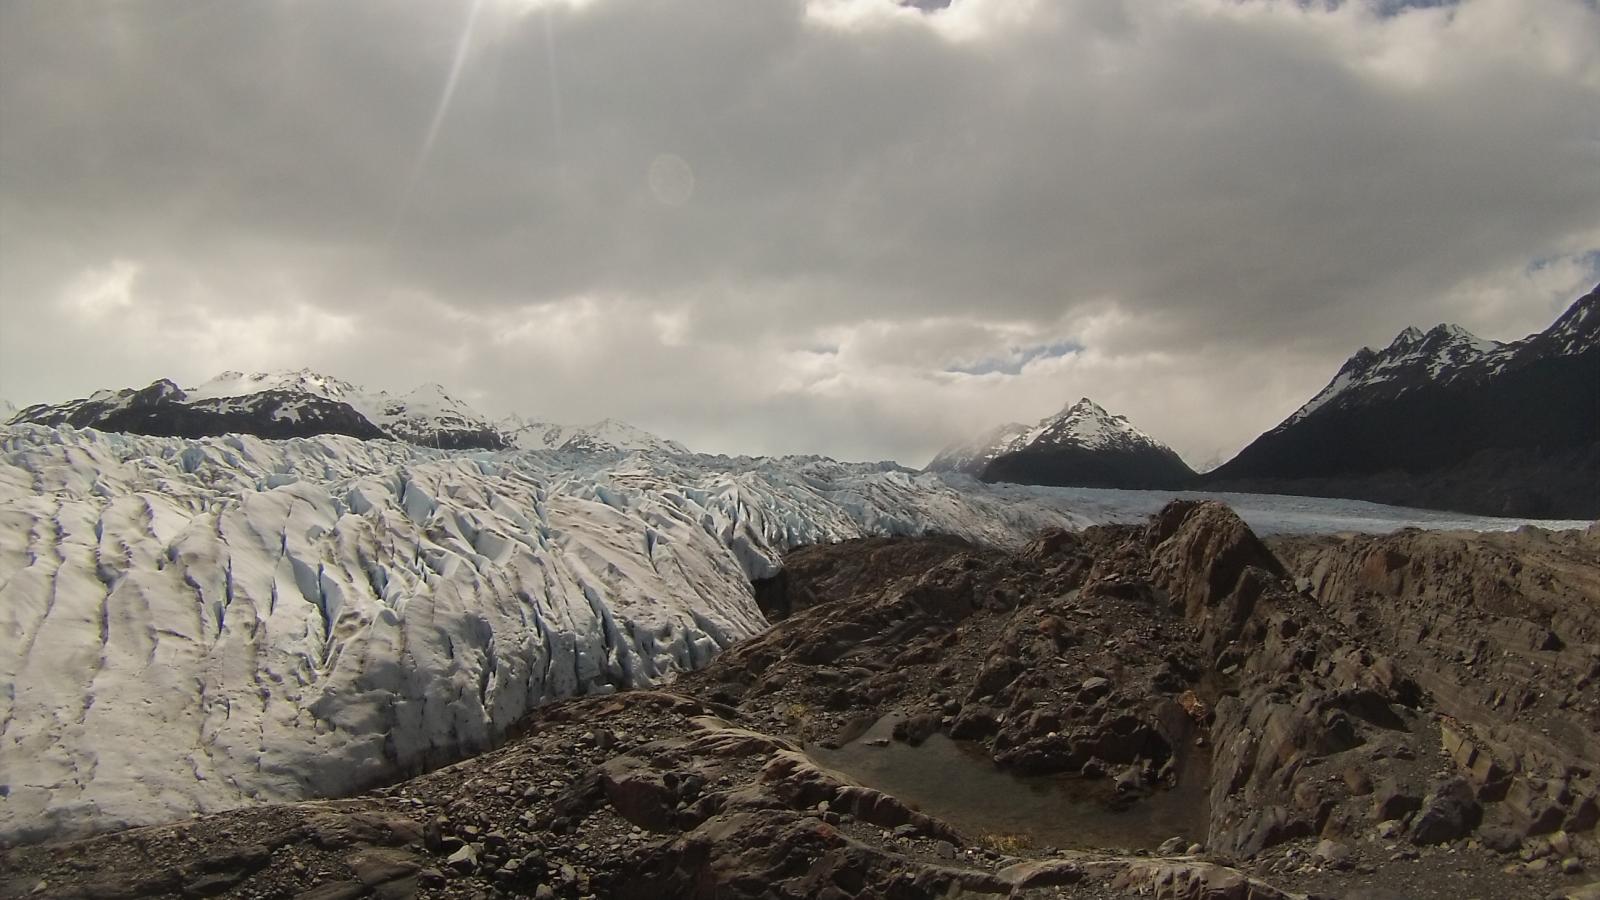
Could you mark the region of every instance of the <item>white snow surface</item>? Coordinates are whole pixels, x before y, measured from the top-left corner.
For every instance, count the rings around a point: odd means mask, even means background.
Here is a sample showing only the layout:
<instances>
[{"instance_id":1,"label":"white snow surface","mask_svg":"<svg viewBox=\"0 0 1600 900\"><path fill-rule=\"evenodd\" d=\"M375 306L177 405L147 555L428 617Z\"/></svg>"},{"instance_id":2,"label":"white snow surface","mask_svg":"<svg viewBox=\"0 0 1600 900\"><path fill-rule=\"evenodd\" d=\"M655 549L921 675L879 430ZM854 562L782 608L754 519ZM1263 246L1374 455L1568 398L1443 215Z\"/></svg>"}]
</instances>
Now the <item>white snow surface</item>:
<instances>
[{"instance_id":1,"label":"white snow surface","mask_svg":"<svg viewBox=\"0 0 1600 900\"><path fill-rule=\"evenodd\" d=\"M1045 526L1086 524L1059 505L1004 498L984 488L882 464L843 464L820 458L757 459L605 453L443 452L404 443L325 436L275 442L244 436L184 440L19 425L0 428L0 801L0 843L172 820L251 803L336 795L485 748L530 708L553 699L657 682L764 628L749 579L773 574L785 548L872 534L951 533L990 543L1015 544Z\"/></svg>"},{"instance_id":2,"label":"white snow surface","mask_svg":"<svg viewBox=\"0 0 1600 900\"><path fill-rule=\"evenodd\" d=\"M509 439L512 446L525 450L544 450L574 452L618 452L639 451L648 453L682 455L690 453L689 449L675 441L661 438L649 432L618 420L608 418L587 426L574 426L527 420L517 416L512 416L500 422L500 429Z\"/></svg>"}]
</instances>

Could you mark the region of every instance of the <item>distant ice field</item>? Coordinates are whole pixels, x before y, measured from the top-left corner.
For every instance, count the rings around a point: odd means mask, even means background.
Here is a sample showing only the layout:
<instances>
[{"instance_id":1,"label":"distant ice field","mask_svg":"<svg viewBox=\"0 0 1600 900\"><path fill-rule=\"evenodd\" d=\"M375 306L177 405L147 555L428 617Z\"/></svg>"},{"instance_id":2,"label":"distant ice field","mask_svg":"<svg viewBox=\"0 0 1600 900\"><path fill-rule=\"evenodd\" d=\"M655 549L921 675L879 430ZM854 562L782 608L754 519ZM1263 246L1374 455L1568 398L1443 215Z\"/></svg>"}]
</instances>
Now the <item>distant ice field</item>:
<instances>
[{"instance_id":1,"label":"distant ice field","mask_svg":"<svg viewBox=\"0 0 1600 900\"><path fill-rule=\"evenodd\" d=\"M1215 499L1230 505L1259 535L1282 534L1386 533L1406 528L1492 532L1511 531L1530 525L1550 530L1585 529L1593 523L1585 520L1555 520L1489 517L1385 505L1363 501L1254 493L1132 490L1004 485L990 486L1000 496L1054 506L1101 524L1139 522L1175 499Z\"/></svg>"}]
</instances>

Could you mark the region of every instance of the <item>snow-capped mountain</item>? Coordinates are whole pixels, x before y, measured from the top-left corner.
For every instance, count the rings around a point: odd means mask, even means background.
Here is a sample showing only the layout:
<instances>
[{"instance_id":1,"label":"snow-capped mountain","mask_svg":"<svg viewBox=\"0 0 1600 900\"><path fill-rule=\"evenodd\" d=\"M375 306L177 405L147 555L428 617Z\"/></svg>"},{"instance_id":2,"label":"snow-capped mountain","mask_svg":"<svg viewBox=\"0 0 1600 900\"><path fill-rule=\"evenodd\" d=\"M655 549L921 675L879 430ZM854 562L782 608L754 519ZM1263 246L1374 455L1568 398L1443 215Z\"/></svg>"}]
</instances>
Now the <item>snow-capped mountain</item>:
<instances>
[{"instance_id":1,"label":"snow-capped mountain","mask_svg":"<svg viewBox=\"0 0 1600 900\"><path fill-rule=\"evenodd\" d=\"M371 391L337 378L304 370L260 373L225 372L196 387L184 389L165 379L145 388L98 392L90 397L55 405L34 405L0 420L158 436L197 437L242 434L277 439L335 433L365 439L390 438L436 449L521 449L566 452L623 452L688 453L687 447L611 418L586 426L565 426L513 417L496 423L433 383L403 394Z\"/></svg>"},{"instance_id":2,"label":"snow-capped mountain","mask_svg":"<svg viewBox=\"0 0 1600 900\"><path fill-rule=\"evenodd\" d=\"M1600 517L1600 289L1580 298L1546 330L1508 344L1482 339L1455 325L1439 325L1426 332L1407 327L1383 350L1363 348L1351 357L1324 389L1284 421L1203 479L1208 486L1339 496L1491 514Z\"/></svg>"},{"instance_id":3,"label":"snow-capped mountain","mask_svg":"<svg viewBox=\"0 0 1600 900\"><path fill-rule=\"evenodd\" d=\"M1014 423L1003 425L971 442L955 445L937 455L927 470L961 472L985 481L1070 486L1139 488L1178 487L1194 475L1173 450L1132 425L1125 416L1114 415L1086 397L1031 426Z\"/></svg>"},{"instance_id":4,"label":"snow-capped mountain","mask_svg":"<svg viewBox=\"0 0 1600 900\"><path fill-rule=\"evenodd\" d=\"M7 421L141 434L194 437L242 432L268 438L285 438L317 434L340 434L369 440L388 436L349 403L299 391L270 388L239 396L206 396L193 399L172 381L162 379L142 389L101 390L88 397L56 405L33 405L19 411Z\"/></svg>"},{"instance_id":5,"label":"snow-capped mountain","mask_svg":"<svg viewBox=\"0 0 1600 900\"><path fill-rule=\"evenodd\" d=\"M624 422L608 418L587 426L572 426L528 420L513 415L498 425L512 447L519 449L565 452L640 452L683 455L691 452L681 443L663 438Z\"/></svg>"},{"instance_id":6,"label":"snow-capped mountain","mask_svg":"<svg viewBox=\"0 0 1600 900\"><path fill-rule=\"evenodd\" d=\"M1276 428L1284 429L1325 407L1345 407L1372 402L1380 395L1395 396L1422 385L1447 383L1505 355L1506 345L1495 341L1483 339L1456 325L1441 324L1425 333L1414 327L1405 328L1385 349L1361 348L1344 364L1330 384Z\"/></svg>"},{"instance_id":7,"label":"snow-capped mountain","mask_svg":"<svg viewBox=\"0 0 1600 900\"><path fill-rule=\"evenodd\" d=\"M347 404L389 437L439 449L494 449L506 446L506 441L492 422L436 384L427 384L403 394L367 390L343 380L304 369L296 371L250 374L228 371L186 392L192 401L255 397L265 393L281 392Z\"/></svg>"},{"instance_id":8,"label":"snow-capped mountain","mask_svg":"<svg viewBox=\"0 0 1600 900\"><path fill-rule=\"evenodd\" d=\"M707 661L718 650L765 627L750 582L773 574L785 548L872 534L948 533L987 543L1017 544L1041 527L1087 523L1046 503L1003 498L983 486L879 464L642 454L441 451L409 444L329 435L274 441L238 435L193 440L23 425L0 427L0 670L1 772L0 843L167 820L254 802L340 794L484 748L535 705L560 697L647 684Z\"/></svg>"},{"instance_id":9,"label":"snow-capped mountain","mask_svg":"<svg viewBox=\"0 0 1600 900\"><path fill-rule=\"evenodd\" d=\"M198 386L186 390L165 379L144 388L97 392L89 397L56 405L35 405L17 412L9 421L159 436L197 437L239 433L278 439L337 433L365 439L391 438L443 449L501 448L507 441L489 421L433 384L403 395L367 391L348 382L306 370L288 372L256 373L225 372Z\"/></svg>"},{"instance_id":10,"label":"snow-capped mountain","mask_svg":"<svg viewBox=\"0 0 1600 900\"><path fill-rule=\"evenodd\" d=\"M244 374L239 372L226 372L187 392L191 399L250 397L266 392L279 391L324 398L349 405L389 436L416 444L444 449L492 449L506 446L505 439L491 421L475 411L466 403L449 395L438 384L426 384L406 394L393 394L383 391L371 392L345 381L303 369L289 372Z\"/></svg>"}]
</instances>

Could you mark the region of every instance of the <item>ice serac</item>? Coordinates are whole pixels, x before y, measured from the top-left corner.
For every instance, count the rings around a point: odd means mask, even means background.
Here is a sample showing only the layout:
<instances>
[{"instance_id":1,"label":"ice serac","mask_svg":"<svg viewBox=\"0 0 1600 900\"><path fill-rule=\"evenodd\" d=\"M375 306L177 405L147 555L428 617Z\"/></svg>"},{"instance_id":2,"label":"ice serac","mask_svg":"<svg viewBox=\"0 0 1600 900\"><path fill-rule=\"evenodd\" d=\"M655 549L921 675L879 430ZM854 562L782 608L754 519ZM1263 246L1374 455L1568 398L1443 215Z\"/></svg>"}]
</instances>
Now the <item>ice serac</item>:
<instances>
[{"instance_id":1,"label":"ice serac","mask_svg":"<svg viewBox=\"0 0 1600 900\"><path fill-rule=\"evenodd\" d=\"M1113 415L1087 397L1032 426L1013 423L1001 426L975 440L946 449L930 463L927 470L962 472L985 481L1080 487L1141 488L1176 488L1193 478L1194 472L1168 447L1132 425L1125 416Z\"/></svg>"},{"instance_id":2,"label":"ice serac","mask_svg":"<svg viewBox=\"0 0 1600 900\"><path fill-rule=\"evenodd\" d=\"M1201 480L1207 488L1331 496L1493 515L1600 517L1600 289L1581 297L1545 331L1505 344L1479 338L1455 325L1439 325L1426 332L1407 327L1383 350L1364 348L1352 356L1324 389L1282 423Z\"/></svg>"},{"instance_id":3,"label":"ice serac","mask_svg":"<svg viewBox=\"0 0 1600 900\"><path fill-rule=\"evenodd\" d=\"M399 442L332 436L269 441L243 435L183 440L19 424L0 428L0 685L0 844L149 823L256 802L341 794L485 748L530 708L556 698L647 684L705 663L722 648L765 627L749 581L773 574L785 548L875 534L950 533L989 543L1015 543L1041 526L1082 523L1065 514L887 465L850 465L817 458L737 459L665 455L435 450Z\"/></svg>"}]
</instances>

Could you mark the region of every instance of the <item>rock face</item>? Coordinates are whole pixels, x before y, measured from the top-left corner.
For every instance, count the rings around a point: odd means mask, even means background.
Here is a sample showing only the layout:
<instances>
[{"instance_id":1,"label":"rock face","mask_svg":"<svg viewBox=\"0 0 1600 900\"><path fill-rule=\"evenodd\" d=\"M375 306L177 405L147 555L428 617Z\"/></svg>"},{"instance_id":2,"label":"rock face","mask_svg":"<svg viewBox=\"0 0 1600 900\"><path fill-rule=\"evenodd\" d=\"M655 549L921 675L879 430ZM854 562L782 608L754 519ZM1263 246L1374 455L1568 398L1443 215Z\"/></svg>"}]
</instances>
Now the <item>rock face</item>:
<instances>
[{"instance_id":1,"label":"rock face","mask_svg":"<svg viewBox=\"0 0 1600 900\"><path fill-rule=\"evenodd\" d=\"M1173 503L1145 525L1046 533L1022 549L1000 550L950 540L852 541L795 551L768 602L793 600L783 621L660 691L556 702L522 720L499 749L351 802L265 807L80 842L9 850L0 861L0 896L290 896L730 898L1116 897L1271 900L1310 896L1477 897L1584 896L1583 873L1600 863L1587 740L1561 724L1594 715L1600 671L1577 677L1543 664L1590 658L1600 535L1526 533L1495 538L1522 566L1508 578L1504 556L1476 556L1469 537L1400 535L1382 539L1259 540L1230 510L1213 503ZM1110 817L1136 817L1163 792L1199 786L1197 832L1143 847L1037 846L1023 835L973 832L901 796L820 763L822 747L930 739L939 732L968 734L966 749L1016 773L1046 773L1081 784ZM1485 688L1526 690L1572 678L1567 696L1529 701L1526 723L1514 708L1485 706L1481 726L1441 712L1450 699L1432 680L1450 665L1433 647L1461 646L1508 657ZM1470 601L1414 619L1439 626L1439 634L1389 630L1434 591L1460 592L1477 583ZM1492 735L1499 726L1550 735L1506 754ZM1564 570L1572 589L1548 586Z\"/></svg>"},{"instance_id":2,"label":"rock face","mask_svg":"<svg viewBox=\"0 0 1600 900\"><path fill-rule=\"evenodd\" d=\"M1182 487L1196 474L1170 448L1133 427L1124 416L1114 416L1086 397L1031 427L1009 423L972 442L945 449L927 466L928 471L962 472L985 481L1062 486L1141 489Z\"/></svg>"},{"instance_id":3,"label":"rock face","mask_svg":"<svg viewBox=\"0 0 1600 900\"><path fill-rule=\"evenodd\" d=\"M1326 388L1289 418L1198 482L1205 488L1343 497L1482 514L1592 519L1600 516L1600 290L1597 286L1542 332L1508 345L1480 339L1455 326L1441 325L1427 332L1407 328L1384 350L1363 349L1350 358Z\"/></svg>"},{"instance_id":4,"label":"rock face","mask_svg":"<svg viewBox=\"0 0 1600 900\"><path fill-rule=\"evenodd\" d=\"M1412 838L1422 841L1477 826L1479 814L1465 800L1482 804L1481 821L1503 845L1558 831L1589 832L1600 818L1600 636L1600 532L1543 532L1532 528L1506 535L1406 532L1380 537L1277 538L1271 542L1280 559L1343 623L1372 643L1392 648L1393 657L1421 686L1439 719L1439 746L1457 779L1443 786L1416 780L1390 787L1393 793L1410 799L1395 812L1421 811L1412 824Z\"/></svg>"}]
</instances>

